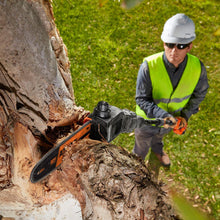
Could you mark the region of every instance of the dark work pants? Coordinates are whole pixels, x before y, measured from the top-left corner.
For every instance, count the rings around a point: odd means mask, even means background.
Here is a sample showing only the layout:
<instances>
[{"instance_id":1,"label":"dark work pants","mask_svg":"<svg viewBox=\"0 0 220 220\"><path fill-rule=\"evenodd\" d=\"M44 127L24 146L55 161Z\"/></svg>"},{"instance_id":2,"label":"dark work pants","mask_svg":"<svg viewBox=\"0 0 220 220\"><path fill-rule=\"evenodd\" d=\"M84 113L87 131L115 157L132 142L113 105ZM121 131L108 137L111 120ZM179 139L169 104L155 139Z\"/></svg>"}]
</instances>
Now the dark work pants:
<instances>
[{"instance_id":1,"label":"dark work pants","mask_svg":"<svg viewBox=\"0 0 220 220\"><path fill-rule=\"evenodd\" d=\"M165 134L169 133L171 130L172 129L158 128L160 127L150 126L143 126L145 127L135 129L135 145L133 149L133 153L137 154L139 156L144 160L148 152L150 147L151 149L154 153L161 154L163 150L163 141L162 141Z\"/></svg>"}]
</instances>

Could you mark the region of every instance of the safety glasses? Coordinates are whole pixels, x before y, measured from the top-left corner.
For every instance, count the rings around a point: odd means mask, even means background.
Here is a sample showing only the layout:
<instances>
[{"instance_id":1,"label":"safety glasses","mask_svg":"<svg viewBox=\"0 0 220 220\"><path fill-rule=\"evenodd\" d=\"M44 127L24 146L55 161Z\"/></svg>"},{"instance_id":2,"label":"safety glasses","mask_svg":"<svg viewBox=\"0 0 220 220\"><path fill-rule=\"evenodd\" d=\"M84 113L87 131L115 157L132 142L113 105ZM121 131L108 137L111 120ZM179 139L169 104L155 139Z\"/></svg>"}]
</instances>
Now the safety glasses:
<instances>
[{"instance_id":1,"label":"safety glasses","mask_svg":"<svg viewBox=\"0 0 220 220\"><path fill-rule=\"evenodd\" d=\"M181 50L184 49L190 45L190 43L188 44L179 44L169 43L165 43L165 44L168 48L173 49L176 45L177 48Z\"/></svg>"}]
</instances>

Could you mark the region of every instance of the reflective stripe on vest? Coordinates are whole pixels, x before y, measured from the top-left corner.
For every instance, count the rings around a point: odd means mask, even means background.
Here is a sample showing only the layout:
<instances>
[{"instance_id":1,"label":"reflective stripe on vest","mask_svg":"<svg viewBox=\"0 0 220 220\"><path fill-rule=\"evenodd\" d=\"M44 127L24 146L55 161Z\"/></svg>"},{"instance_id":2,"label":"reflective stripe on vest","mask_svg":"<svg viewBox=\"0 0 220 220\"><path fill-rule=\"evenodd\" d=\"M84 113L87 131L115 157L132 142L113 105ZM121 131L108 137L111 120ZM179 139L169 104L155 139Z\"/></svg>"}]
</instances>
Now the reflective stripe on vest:
<instances>
[{"instance_id":1,"label":"reflective stripe on vest","mask_svg":"<svg viewBox=\"0 0 220 220\"><path fill-rule=\"evenodd\" d=\"M152 94L155 105L156 104L161 108L170 113L174 115L178 115L178 114L184 107L188 102L197 84L200 77L201 71L201 65L199 59L193 55L187 54L188 58L186 66L181 78L175 90L173 88L169 75L166 70L163 60L163 52L151 56L144 59L144 61L147 60L152 86ZM142 117L147 118L144 112L140 108L139 106L136 106L136 113Z\"/></svg>"}]
</instances>

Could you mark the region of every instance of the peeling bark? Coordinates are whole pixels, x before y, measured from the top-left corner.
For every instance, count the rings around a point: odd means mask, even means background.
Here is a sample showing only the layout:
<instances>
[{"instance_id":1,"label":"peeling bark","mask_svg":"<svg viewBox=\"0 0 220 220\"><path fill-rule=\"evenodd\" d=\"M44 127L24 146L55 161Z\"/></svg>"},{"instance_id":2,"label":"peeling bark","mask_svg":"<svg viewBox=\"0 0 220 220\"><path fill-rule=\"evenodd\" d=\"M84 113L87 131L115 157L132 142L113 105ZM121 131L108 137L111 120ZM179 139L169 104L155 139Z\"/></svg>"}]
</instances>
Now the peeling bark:
<instances>
[{"instance_id":1,"label":"peeling bark","mask_svg":"<svg viewBox=\"0 0 220 220\"><path fill-rule=\"evenodd\" d=\"M2 92L0 94L2 107L8 117L12 111L18 113L22 120L31 127L34 127L42 132L46 129L46 123L50 120L59 120L67 114L69 110L73 110L74 106L74 101L71 77L69 70L69 61L66 55L66 48L63 43L56 28L53 19L52 9L47 1L27 1L23 0L19 1L7 0L5 5L0 5L1 14L0 41L0 48L1 52L0 57L0 83Z\"/></svg>"}]
</instances>

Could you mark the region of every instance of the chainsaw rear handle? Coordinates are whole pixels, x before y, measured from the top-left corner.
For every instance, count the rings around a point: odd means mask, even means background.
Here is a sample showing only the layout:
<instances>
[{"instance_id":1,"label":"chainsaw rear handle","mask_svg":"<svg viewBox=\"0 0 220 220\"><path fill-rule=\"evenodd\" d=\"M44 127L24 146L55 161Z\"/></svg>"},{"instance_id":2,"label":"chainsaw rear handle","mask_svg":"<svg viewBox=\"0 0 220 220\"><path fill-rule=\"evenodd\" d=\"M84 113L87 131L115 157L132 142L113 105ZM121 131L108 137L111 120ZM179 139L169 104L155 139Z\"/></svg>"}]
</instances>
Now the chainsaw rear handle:
<instances>
[{"instance_id":1,"label":"chainsaw rear handle","mask_svg":"<svg viewBox=\"0 0 220 220\"><path fill-rule=\"evenodd\" d=\"M176 126L173 128L173 132L179 135L183 135L185 132L187 128L187 122L184 118L180 117L176 117ZM184 124L181 124L182 123Z\"/></svg>"}]
</instances>

